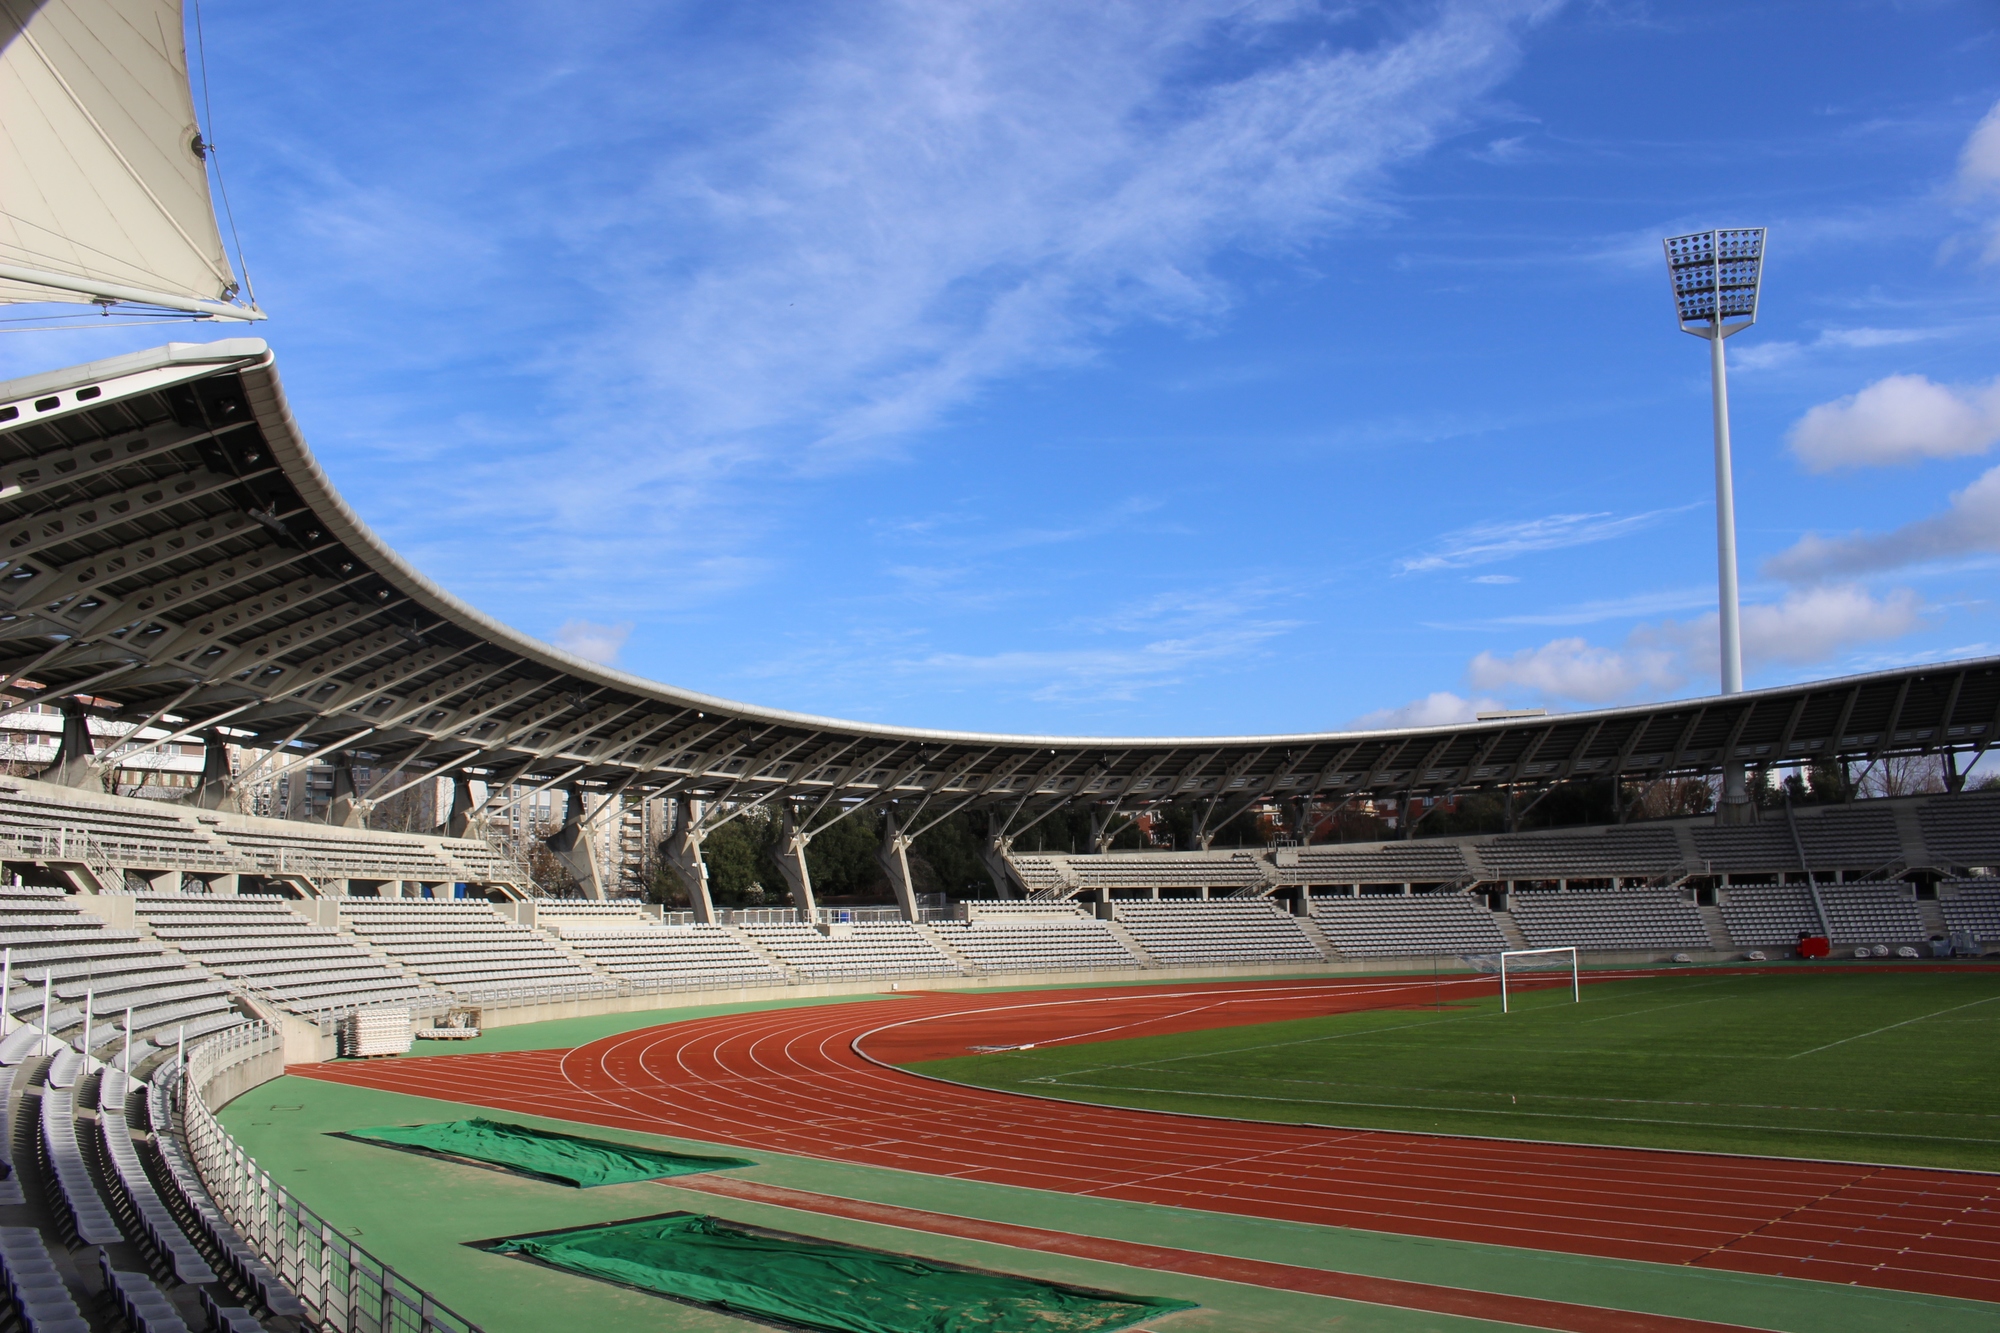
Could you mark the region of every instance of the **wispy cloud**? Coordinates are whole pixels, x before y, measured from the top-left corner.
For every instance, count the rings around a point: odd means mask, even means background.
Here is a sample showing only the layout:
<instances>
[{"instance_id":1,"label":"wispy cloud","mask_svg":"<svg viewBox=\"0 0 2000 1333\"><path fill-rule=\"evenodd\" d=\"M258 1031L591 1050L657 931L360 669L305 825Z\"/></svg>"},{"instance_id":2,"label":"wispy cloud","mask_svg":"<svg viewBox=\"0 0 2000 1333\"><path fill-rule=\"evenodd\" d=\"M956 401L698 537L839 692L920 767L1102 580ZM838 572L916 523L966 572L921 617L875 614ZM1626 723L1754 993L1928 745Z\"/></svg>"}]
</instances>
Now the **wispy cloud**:
<instances>
[{"instance_id":1,"label":"wispy cloud","mask_svg":"<svg viewBox=\"0 0 2000 1333\"><path fill-rule=\"evenodd\" d=\"M926 646L927 634L859 628L841 642L819 642L757 668L752 674L765 679L808 679L837 693L858 686L877 699L909 687L995 692L1041 704L1115 705L1199 678L1239 670L1305 622L1279 614L1280 605L1297 597L1297 589L1264 579L1223 586L1174 589L1120 603L1018 636L1031 645L984 652L933 650Z\"/></svg>"},{"instance_id":2,"label":"wispy cloud","mask_svg":"<svg viewBox=\"0 0 2000 1333\"><path fill-rule=\"evenodd\" d=\"M601 624L581 619L570 619L559 628L553 640L557 647L585 660L607 666L615 663L633 629L632 623Z\"/></svg>"},{"instance_id":3,"label":"wispy cloud","mask_svg":"<svg viewBox=\"0 0 2000 1333\"><path fill-rule=\"evenodd\" d=\"M2000 552L2000 467L1994 467L1951 497L1945 510L1879 534L1858 533L1832 538L1811 534L1765 563L1764 573L1789 582L1804 583L1876 573L1936 561Z\"/></svg>"},{"instance_id":4,"label":"wispy cloud","mask_svg":"<svg viewBox=\"0 0 2000 1333\"><path fill-rule=\"evenodd\" d=\"M1810 342L1786 340L1757 341L1733 350L1731 358L1733 367L1745 371L1762 371L1790 365L1817 352L1832 350L1868 350L1919 343L1949 337L1959 330L1948 327L1906 328L1862 327L1824 329Z\"/></svg>"},{"instance_id":5,"label":"wispy cloud","mask_svg":"<svg viewBox=\"0 0 2000 1333\"><path fill-rule=\"evenodd\" d=\"M1466 677L1475 689L1496 694L1519 694L1554 703L1608 704L1643 695L1671 694L1694 680L1712 679L1717 672L1718 618L1713 612L1690 621L1669 620L1637 627L1617 646L1595 645L1580 637L1566 637L1510 653L1481 652L1470 663ZM1752 603L1741 608L1745 670L1816 665L1852 648L1901 638L1922 626L1927 608L1915 593L1904 588L1879 596L1852 584L1796 590L1775 603Z\"/></svg>"},{"instance_id":6,"label":"wispy cloud","mask_svg":"<svg viewBox=\"0 0 2000 1333\"><path fill-rule=\"evenodd\" d=\"M480 524L510 549L497 564L630 575L680 569L690 553L751 550L766 529L747 491L876 460L1014 375L1088 362L1117 331L1148 323L1200 334L1225 322L1239 295L1228 264L1245 253L1279 259L1341 228L1385 217L1390 173L1486 112L1480 99L1515 67L1521 30L1554 7L1551 0L1450 0L1363 24L1344 8L1206 0L1078 5L1052 1L913 4L886 1L794 11L781 38L759 25L711 24L698 41L662 40L674 17L619 12L565 31L507 91L451 88L490 135L424 172L421 199L302 155L284 189L342 276L324 279L328 308L504 286L519 299L467 311L442 300L412 313L427 333L397 357L504 359L540 400L465 426L496 432L417 492L384 487L379 502L412 534L445 521ZM453 587L483 589L494 550L437 555ZM520 187L523 160L545 161L537 186ZM666 598L673 579L629 579ZM1055 529L1021 541L1069 540ZM385 427L384 453L405 445Z\"/></svg>"},{"instance_id":7,"label":"wispy cloud","mask_svg":"<svg viewBox=\"0 0 2000 1333\"><path fill-rule=\"evenodd\" d=\"M1594 600L1543 611L1495 617L1480 623L1487 625L1575 626L1699 609L1713 605L1717 597L1714 587L1689 587L1652 591L1621 598Z\"/></svg>"},{"instance_id":8,"label":"wispy cloud","mask_svg":"<svg viewBox=\"0 0 2000 1333\"><path fill-rule=\"evenodd\" d=\"M1671 516L1700 506L1690 505L1620 516L1608 512L1556 514L1534 519L1481 524L1444 534L1425 553L1399 560L1396 567L1405 574L1464 568L1507 560L1532 553L1580 546L1617 539L1649 528Z\"/></svg>"}]
</instances>

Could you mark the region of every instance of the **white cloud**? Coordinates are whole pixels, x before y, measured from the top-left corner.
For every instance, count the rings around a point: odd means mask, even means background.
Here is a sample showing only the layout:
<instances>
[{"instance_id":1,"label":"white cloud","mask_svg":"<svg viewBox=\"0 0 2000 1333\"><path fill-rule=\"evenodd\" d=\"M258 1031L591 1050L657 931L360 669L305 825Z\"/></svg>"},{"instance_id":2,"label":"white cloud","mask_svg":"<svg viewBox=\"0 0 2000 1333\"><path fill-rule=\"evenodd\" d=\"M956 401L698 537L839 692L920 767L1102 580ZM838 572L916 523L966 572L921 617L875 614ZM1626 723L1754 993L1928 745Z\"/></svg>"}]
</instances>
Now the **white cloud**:
<instances>
[{"instance_id":1,"label":"white cloud","mask_svg":"<svg viewBox=\"0 0 2000 1333\"><path fill-rule=\"evenodd\" d=\"M1506 585L1515 584L1520 581L1517 576L1498 574L1487 574L1472 577L1468 581L1474 584L1485 585Z\"/></svg>"},{"instance_id":2,"label":"white cloud","mask_svg":"<svg viewBox=\"0 0 2000 1333\"><path fill-rule=\"evenodd\" d=\"M602 624L582 619L570 619L559 628L553 640L557 647L585 660L607 666L615 663L633 629L632 623Z\"/></svg>"},{"instance_id":3,"label":"white cloud","mask_svg":"<svg viewBox=\"0 0 2000 1333\"><path fill-rule=\"evenodd\" d=\"M1804 666L1823 661L1857 644L1895 640L1917 629L1922 622L1923 603L1914 591L1900 588L1878 598L1855 584L1808 589L1788 594L1780 603L1743 606L1741 623L1746 670L1774 664ZM1695 651L1720 650L1712 617L1703 619Z\"/></svg>"},{"instance_id":4,"label":"white cloud","mask_svg":"<svg viewBox=\"0 0 2000 1333\"><path fill-rule=\"evenodd\" d=\"M1583 638L1556 639L1538 648L1524 649L1504 657L1486 651L1475 656L1468 669L1468 678L1475 688L1491 691L1526 691L1538 697L1593 703L1607 703L1645 691L1660 693L1676 689L1685 679L1675 653L1658 648L1633 647L1613 649L1589 645Z\"/></svg>"},{"instance_id":5,"label":"white cloud","mask_svg":"<svg viewBox=\"0 0 2000 1333\"><path fill-rule=\"evenodd\" d=\"M1636 627L1618 647L1594 645L1580 637L1566 637L1507 655L1482 652L1469 664L1468 679L1475 689L1560 703L1609 704L1640 696L1671 693L1696 680L1713 680L1718 673L1719 619L1713 612L1689 621L1668 621ZM1812 666L1857 646L1899 639L1921 626L1925 607L1914 591L1897 590L1878 597L1855 585L1796 590L1774 604L1749 604L1742 608L1743 650L1746 672L1772 666Z\"/></svg>"},{"instance_id":6,"label":"white cloud","mask_svg":"<svg viewBox=\"0 0 2000 1333\"><path fill-rule=\"evenodd\" d=\"M1732 352L1731 361L1733 369L1752 372L1772 369L1789 364L1811 353L1828 349L1843 350L1869 350L1882 347L1906 345L1947 336L1952 331L1947 328L1890 328L1857 327L1822 330L1810 343L1782 340L1756 342Z\"/></svg>"},{"instance_id":7,"label":"white cloud","mask_svg":"<svg viewBox=\"0 0 2000 1333\"><path fill-rule=\"evenodd\" d=\"M1764 573L1794 583L1865 574L1939 560L1948 560L2000 551L2000 467L1994 467L1951 497L1947 510L1875 536L1858 532L1844 537L1826 538L1812 533L1764 564Z\"/></svg>"},{"instance_id":8,"label":"white cloud","mask_svg":"<svg viewBox=\"0 0 2000 1333\"><path fill-rule=\"evenodd\" d=\"M1961 151L1958 174L1959 188L1968 195L2000 191L2000 102L1996 102L1975 128Z\"/></svg>"},{"instance_id":9,"label":"white cloud","mask_svg":"<svg viewBox=\"0 0 2000 1333\"><path fill-rule=\"evenodd\" d=\"M1873 383L1856 394L1812 408L1793 427L1788 436L1791 450L1811 471L1823 472L1841 468L1913 462L1923 459L1964 456L1984 452L2000 440L2000 379L1962 389L1939 385L1920 375L1894 375Z\"/></svg>"},{"instance_id":10,"label":"white cloud","mask_svg":"<svg viewBox=\"0 0 2000 1333\"><path fill-rule=\"evenodd\" d=\"M1473 721L1478 713L1502 710L1507 706L1493 698L1468 699L1447 691L1440 690L1399 707L1375 710L1357 717L1350 725L1354 730L1369 730L1448 725Z\"/></svg>"},{"instance_id":11,"label":"white cloud","mask_svg":"<svg viewBox=\"0 0 2000 1333\"><path fill-rule=\"evenodd\" d=\"M1398 561L1398 569L1407 574L1462 568L1502 561L1526 554L1585 545L1619 538L1642 530L1691 506L1620 516L1607 513L1555 514L1536 519L1481 524L1444 534L1430 551Z\"/></svg>"},{"instance_id":12,"label":"white cloud","mask_svg":"<svg viewBox=\"0 0 2000 1333\"><path fill-rule=\"evenodd\" d=\"M1966 201L1980 201L2000 193L2000 102L1996 102L1975 128L1961 151L1957 180L1958 192ZM1986 235L1981 258L1988 263L2000 262L2000 219L1989 217L1983 225Z\"/></svg>"}]
</instances>

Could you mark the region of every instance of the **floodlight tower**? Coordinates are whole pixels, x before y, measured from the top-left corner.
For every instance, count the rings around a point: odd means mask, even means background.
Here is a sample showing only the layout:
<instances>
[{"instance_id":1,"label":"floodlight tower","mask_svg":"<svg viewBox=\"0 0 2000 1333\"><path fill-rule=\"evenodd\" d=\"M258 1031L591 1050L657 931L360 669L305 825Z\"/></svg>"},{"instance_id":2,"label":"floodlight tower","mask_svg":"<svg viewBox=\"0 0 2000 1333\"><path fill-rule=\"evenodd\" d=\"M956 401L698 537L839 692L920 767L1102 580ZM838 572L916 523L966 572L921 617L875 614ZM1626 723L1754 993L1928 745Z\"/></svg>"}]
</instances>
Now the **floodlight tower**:
<instances>
[{"instance_id":1,"label":"floodlight tower","mask_svg":"<svg viewBox=\"0 0 2000 1333\"><path fill-rule=\"evenodd\" d=\"M1728 695L1742 691L1742 657L1733 486L1724 340L1756 322L1766 233L1764 227L1715 230L1668 238L1664 242L1681 331L1707 339L1710 345L1717 508L1718 570L1721 692ZM1742 768L1725 756L1724 818L1739 817L1748 808Z\"/></svg>"}]
</instances>

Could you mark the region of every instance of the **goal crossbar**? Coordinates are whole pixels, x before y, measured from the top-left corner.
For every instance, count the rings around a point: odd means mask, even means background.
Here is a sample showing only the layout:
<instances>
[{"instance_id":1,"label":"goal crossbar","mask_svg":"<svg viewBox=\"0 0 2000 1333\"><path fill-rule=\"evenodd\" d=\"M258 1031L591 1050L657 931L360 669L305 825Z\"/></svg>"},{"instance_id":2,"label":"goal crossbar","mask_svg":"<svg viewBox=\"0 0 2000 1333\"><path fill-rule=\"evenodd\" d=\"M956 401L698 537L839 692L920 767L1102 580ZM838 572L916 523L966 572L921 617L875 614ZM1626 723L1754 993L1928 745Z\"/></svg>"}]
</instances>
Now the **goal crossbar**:
<instances>
[{"instance_id":1,"label":"goal crossbar","mask_svg":"<svg viewBox=\"0 0 2000 1333\"><path fill-rule=\"evenodd\" d=\"M1508 983L1510 964L1513 960L1544 960L1558 967L1566 955L1572 977L1573 1002L1580 1003L1580 962L1578 950L1572 946L1565 947L1501 951L1500 956L1500 986L1503 1014L1509 1012L1509 1000ZM1538 967L1533 970L1545 970Z\"/></svg>"}]
</instances>

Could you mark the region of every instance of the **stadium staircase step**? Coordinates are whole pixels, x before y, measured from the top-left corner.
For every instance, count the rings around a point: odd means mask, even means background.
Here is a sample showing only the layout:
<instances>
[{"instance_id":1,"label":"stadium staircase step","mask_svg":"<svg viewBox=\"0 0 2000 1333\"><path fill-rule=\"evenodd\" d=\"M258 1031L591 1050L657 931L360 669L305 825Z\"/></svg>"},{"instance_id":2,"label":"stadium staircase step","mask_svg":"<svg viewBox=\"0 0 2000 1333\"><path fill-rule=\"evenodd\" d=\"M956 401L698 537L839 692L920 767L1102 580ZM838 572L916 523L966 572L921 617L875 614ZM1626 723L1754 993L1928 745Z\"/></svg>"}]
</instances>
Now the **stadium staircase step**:
<instances>
[{"instance_id":1,"label":"stadium staircase step","mask_svg":"<svg viewBox=\"0 0 2000 1333\"><path fill-rule=\"evenodd\" d=\"M1950 935L1950 931L1945 921L1940 903L1936 900L1919 898L1915 904L1927 938Z\"/></svg>"},{"instance_id":2,"label":"stadium staircase step","mask_svg":"<svg viewBox=\"0 0 2000 1333\"><path fill-rule=\"evenodd\" d=\"M973 975L985 975L985 970L954 948L948 941L944 932L938 931L923 923L915 923L915 929L936 948L955 963L961 971Z\"/></svg>"},{"instance_id":3,"label":"stadium staircase step","mask_svg":"<svg viewBox=\"0 0 2000 1333\"><path fill-rule=\"evenodd\" d=\"M1308 917L1295 917L1294 919L1307 937L1328 961L1339 961L1342 957L1331 939L1324 933L1319 924Z\"/></svg>"},{"instance_id":4,"label":"stadium staircase step","mask_svg":"<svg viewBox=\"0 0 2000 1333\"><path fill-rule=\"evenodd\" d=\"M1500 910L1492 912L1493 922L1508 942L1510 949L1525 949L1530 947L1526 938L1508 911Z\"/></svg>"},{"instance_id":5,"label":"stadium staircase step","mask_svg":"<svg viewBox=\"0 0 2000 1333\"><path fill-rule=\"evenodd\" d=\"M801 981L801 976L778 955L754 938L746 931L730 926L724 926L731 936L769 965L780 972L790 984Z\"/></svg>"},{"instance_id":6,"label":"stadium staircase step","mask_svg":"<svg viewBox=\"0 0 2000 1333\"><path fill-rule=\"evenodd\" d=\"M611 972L561 938L558 929L540 927L537 932L545 937L550 947L575 963L581 968L611 986L622 986L626 980Z\"/></svg>"},{"instance_id":7,"label":"stadium staircase step","mask_svg":"<svg viewBox=\"0 0 2000 1333\"><path fill-rule=\"evenodd\" d=\"M1106 919L1104 923L1108 931L1147 968L1157 968L1162 966L1138 941L1123 925L1115 921Z\"/></svg>"},{"instance_id":8,"label":"stadium staircase step","mask_svg":"<svg viewBox=\"0 0 2000 1333\"><path fill-rule=\"evenodd\" d=\"M1921 803L1914 801L1885 802L1893 814L1905 864L1911 866L1932 866L1937 864L1930 855L1920 817Z\"/></svg>"},{"instance_id":9,"label":"stadium staircase step","mask_svg":"<svg viewBox=\"0 0 2000 1333\"><path fill-rule=\"evenodd\" d=\"M1697 910L1704 924L1712 946L1719 949L1732 950L1736 948L1735 942L1728 932L1725 920L1718 906L1710 905L1698 905Z\"/></svg>"}]
</instances>

